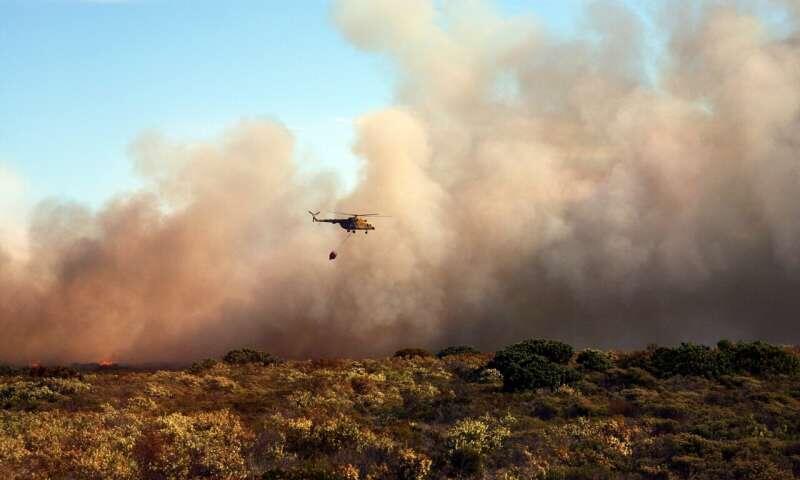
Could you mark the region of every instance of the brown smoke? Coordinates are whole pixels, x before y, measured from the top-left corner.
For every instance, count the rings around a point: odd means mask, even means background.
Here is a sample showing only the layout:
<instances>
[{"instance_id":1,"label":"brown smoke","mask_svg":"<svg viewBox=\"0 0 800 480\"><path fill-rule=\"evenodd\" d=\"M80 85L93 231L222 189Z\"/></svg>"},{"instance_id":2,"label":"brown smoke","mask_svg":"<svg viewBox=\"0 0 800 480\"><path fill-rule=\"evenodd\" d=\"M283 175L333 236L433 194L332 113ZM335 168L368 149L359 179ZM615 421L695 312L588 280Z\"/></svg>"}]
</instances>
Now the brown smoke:
<instances>
[{"instance_id":1,"label":"brown smoke","mask_svg":"<svg viewBox=\"0 0 800 480\"><path fill-rule=\"evenodd\" d=\"M39 205L30 226L27 256L0 255L0 358L7 361L185 360L250 345L287 356L381 354L401 345L438 346L466 341L487 349L531 335L558 337L579 345L626 346L682 340L710 341L721 337L760 338L787 343L800 341L795 323L800 307L800 52L796 2L669 2L669 13L652 13L668 40L663 58L653 64L641 19L616 3L598 3L587 9L586 39L561 40L548 34L527 18L505 18L484 2L463 0L436 7L433 0L338 0L333 5L333 20L354 46L389 57L398 72L397 106L359 119L356 151L365 161L359 185L347 198L335 198L336 182L325 174L310 178L297 175L291 133L274 122L243 122L214 144L174 144L154 134L143 135L131 148L137 168L150 186L132 195L120 196L95 215L80 206L49 201ZM334 263L326 255L344 236L337 226L310 223L306 209L381 211L394 217L380 222L375 233L351 237ZM759 13L767 9L784 9L786 35L776 35Z\"/></svg>"}]
</instances>

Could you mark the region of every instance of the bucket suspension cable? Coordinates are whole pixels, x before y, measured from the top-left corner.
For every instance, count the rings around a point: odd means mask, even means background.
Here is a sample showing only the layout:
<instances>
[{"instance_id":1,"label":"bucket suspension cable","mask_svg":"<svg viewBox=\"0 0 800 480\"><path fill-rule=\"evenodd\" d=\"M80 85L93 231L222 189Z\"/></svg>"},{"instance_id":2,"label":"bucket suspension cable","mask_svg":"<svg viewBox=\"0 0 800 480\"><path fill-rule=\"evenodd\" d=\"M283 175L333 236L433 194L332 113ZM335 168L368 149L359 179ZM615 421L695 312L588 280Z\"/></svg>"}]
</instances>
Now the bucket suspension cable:
<instances>
[{"instance_id":1,"label":"bucket suspension cable","mask_svg":"<svg viewBox=\"0 0 800 480\"><path fill-rule=\"evenodd\" d=\"M348 232L343 239L335 249L330 252L329 256L329 260L334 260L338 255L337 250L339 250L350 237L352 234Z\"/></svg>"}]
</instances>

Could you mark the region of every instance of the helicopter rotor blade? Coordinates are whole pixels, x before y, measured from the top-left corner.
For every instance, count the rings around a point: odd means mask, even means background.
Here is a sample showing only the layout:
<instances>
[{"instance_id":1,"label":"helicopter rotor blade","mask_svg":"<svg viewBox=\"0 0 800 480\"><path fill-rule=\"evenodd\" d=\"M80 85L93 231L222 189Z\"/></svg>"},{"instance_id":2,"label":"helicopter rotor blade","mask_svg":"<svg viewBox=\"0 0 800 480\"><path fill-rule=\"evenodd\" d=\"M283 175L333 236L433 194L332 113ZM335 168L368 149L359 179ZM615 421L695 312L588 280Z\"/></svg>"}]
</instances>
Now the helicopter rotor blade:
<instances>
[{"instance_id":1,"label":"helicopter rotor blade","mask_svg":"<svg viewBox=\"0 0 800 480\"><path fill-rule=\"evenodd\" d=\"M331 213L339 215L356 216L362 217L367 216L380 216L380 214L376 213L372 213L364 214L356 213L336 212L331 212Z\"/></svg>"}]
</instances>

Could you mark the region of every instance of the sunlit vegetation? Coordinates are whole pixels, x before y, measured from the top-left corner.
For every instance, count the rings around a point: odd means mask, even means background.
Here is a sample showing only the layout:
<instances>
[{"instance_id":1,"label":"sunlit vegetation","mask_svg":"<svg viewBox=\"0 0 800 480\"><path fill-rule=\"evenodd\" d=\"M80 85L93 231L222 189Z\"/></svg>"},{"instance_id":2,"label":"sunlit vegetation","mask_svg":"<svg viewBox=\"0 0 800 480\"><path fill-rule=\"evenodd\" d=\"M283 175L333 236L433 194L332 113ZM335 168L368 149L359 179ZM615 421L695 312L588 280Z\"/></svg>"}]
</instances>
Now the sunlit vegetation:
<instances>
[{"instance_id":1,"label":"sunlit vegetation","mask_svg":"<svg viewBox=\"0 0 800 480\"><path fill-rule=\"evenodd\" d=\"M795 349L758 342L721 342L715 347L686 344L628 352L585 350L575 353L570 345L548 340L527 340L488 354L463 346L444 348L435 356L420 349L404 349L391 358L355 360L338 359L284 360L253 350L235 350L220 359L201 360L186 369L149 371L120 368L62 367L0 368L0 479L195 479L200 478L289 480L424 479L757 479L790 479L800 475L800 357Z\"/></svg>"}]
</instances>

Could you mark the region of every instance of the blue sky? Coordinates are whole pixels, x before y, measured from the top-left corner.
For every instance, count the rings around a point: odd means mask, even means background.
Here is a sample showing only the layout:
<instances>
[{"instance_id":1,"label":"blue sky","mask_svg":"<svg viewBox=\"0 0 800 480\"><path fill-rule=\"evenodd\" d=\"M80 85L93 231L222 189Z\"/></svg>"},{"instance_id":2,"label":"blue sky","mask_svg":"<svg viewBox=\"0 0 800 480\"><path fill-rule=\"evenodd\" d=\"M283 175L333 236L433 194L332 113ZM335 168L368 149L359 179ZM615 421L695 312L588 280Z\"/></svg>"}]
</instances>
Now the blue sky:
<instances>
[{"instance_id":1,"label":"blue sky","mask_svg":"<svg viewBox=\"0 0 800 480\"><path fill-rule=\"evenodd\" d=\"M391 104L393 81L391 71L382 59L361 52L348 45L329 21L329 0L278 1L274 0L0 0L0 168L10 169L23 179L27 198L36 199L53 196L97 206L114 194L137 187L126 148L141 132L155 129L175 139L210 139L241 118L266 117L283 121L296 135L299 157L314 167L335 168L351 179L358 161L350 153L353 117ZM506 12L534 14L549 28L564 34L572 33L582 2L578 0L502 0L497 5Z\"/></svg>"}]
</instances>

